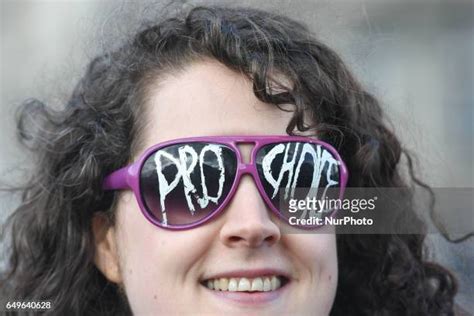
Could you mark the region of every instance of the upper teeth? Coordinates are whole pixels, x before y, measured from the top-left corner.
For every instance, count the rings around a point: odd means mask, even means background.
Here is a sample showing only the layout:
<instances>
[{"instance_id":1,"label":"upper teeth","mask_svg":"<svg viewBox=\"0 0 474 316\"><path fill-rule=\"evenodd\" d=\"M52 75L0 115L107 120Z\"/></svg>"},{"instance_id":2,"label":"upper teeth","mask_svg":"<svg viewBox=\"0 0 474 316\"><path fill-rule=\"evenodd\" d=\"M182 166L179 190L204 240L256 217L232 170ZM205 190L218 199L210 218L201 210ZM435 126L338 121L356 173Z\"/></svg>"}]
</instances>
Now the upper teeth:
<instances>
[{"instance_id":1,"label":"upper teeth","mask_svg":"<svg viewBox=\"0 0 474 316\"><path fill-rule=\"evenodd\" d=\"M211 279L207 280L206 284L209 289L225 291L265 291L272 291L277 289L281 287L281 282L280 277L276 276L270 276L266 277L260 277L249 279L244 277L240 278L227 278Z\"/></svg>"}]
</instances>

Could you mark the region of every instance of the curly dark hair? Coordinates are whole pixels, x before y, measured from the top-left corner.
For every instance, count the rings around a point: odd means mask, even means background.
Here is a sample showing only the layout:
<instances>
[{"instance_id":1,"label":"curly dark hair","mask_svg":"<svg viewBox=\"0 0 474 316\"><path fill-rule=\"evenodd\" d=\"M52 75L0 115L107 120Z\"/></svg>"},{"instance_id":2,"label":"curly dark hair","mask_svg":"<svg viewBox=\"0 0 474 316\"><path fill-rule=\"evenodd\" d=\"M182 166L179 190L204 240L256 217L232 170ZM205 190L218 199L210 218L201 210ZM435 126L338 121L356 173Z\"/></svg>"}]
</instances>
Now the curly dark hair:
<instances>
[{"instance_id":1,"label":"curly dark hair","mask_svg":"<svg viewBox=\"0 0 474 316\"><path fill-rule=\"evenodd\" d=\"M8 268L2 275L2 287L9 298L54 301L53 308L46 314L71 315L130 315L131 311L122 291L102 275L93 263L95 254L91 221L95 212L105 212L112 222L117 192L103 192L101 186L104 176L130 162L140 141L140 127L144 122L143 106L150 83L163 75L197 60L212 59L248 77L253 83L253 93L262 101L282 108L283 104L295 104L295 109L286 133L308 132L334 145L346 163L351 175L348 187L410 187L414 184L421 184L414 175L411 158L389 127L378 101L356 81L337 54L314 37L304 25L286 17L254 9L210 6L192 8L143 26L137 34L114 49L92 60L86 73L63 108L54 109L35 99L26 101L18 116L18 134L22 143L35 155L35 169L21 191L21 203L10 217L4 230L4 236L11 238ZM339 283L331 315L453 315L456 281L449 271L425 259L424 234L387 234L381 235L344 234L336 236L339 265ZM423 225L412 203L396 216ZM283 75L289 82L279 82L271 75L276 72ZM403 177L401 160L404 156L409 173ZM277 84L278 92L270 91Z\"/></svg>"}]
</instances>

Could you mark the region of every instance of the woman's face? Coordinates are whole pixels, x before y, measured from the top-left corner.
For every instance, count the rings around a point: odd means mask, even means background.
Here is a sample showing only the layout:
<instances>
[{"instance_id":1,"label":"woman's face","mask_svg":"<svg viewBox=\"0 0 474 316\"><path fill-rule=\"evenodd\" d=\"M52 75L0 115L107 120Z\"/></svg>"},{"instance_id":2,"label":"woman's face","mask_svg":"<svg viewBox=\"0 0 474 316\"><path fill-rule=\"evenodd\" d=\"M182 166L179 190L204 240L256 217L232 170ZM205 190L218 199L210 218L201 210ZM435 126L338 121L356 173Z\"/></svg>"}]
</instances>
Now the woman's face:
<instances>
[{"instance_id":1,"label":"woman's face","mask_svg":"<svg viewBox=\"0 0 474 316\"><path fill-rule=\"evenodd\" d=\"M118 204L116 226L108 228L106 242L99 242L96 263L109 279L122 285L134 314L143 315L327 315L331 308L337 285L337 261L335 236L330 228L322 228L327 233L307 234L283 234L278 221L264 203L251 176L247 175L242 178L234 197L224 212L213 221L193 229L181 231L171 231L155 227L143 216L132 192L123 192ZM137 156L150 146L168 140L193 136L236 135L284 135L292 113L284 112L272 105L263 103L254 96L251 81L215 62L193 63L183 71L161 79L151 86L148 97L146 120L143 132L143 146ZM264 283L266 278L285 276L288 282L277 290L266 292L237 292L211 290L204 285L208 280L236 278L238 283L244 276L251 282L260 277ZM249 154L251 147L240 147L244 157Z\"/></svg>"}]
</instances>

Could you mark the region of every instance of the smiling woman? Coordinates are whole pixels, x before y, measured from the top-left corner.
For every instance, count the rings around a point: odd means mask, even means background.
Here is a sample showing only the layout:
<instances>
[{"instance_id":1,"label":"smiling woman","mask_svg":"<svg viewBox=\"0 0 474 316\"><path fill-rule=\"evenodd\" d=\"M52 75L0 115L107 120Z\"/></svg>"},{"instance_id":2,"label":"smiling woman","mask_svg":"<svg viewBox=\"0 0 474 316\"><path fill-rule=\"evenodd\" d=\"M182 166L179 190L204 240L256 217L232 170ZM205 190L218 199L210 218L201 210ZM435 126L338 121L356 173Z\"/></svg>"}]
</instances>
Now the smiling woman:
<instances>
[{"instance_id":1,"label":"smiling woman","mask_svg":"<svg viewBox=\"0 0 474 316\"><path fill-rule=\"evenodd\" d=\"M403 187L417 179L402 179L399 163L403 150L395 135L383 124L384 116L376 100L357 83L336 53L318 41L303 25L282 16L246 8L198 7L147 26L120 47L94 59L64 109L54 112L38 101L27 101L19 119L19 132L23 140L38 156L38 168L23 191L23 200L10 219L12 245L9 270L2 281L9 297L19 300L52 300L52 314L137 315L330 315L452 315L456 283L450 273L437 264L425 262L422 254L424 234L337 235L334 226L320 226L312 233L284 234L287 217L275 199L278 189L333 188L342 196L345 186L362 187ZM406 222L422 224L410 205L395 216ZM38 120L43 124L37 136L28 132L29 120Z\"/></svg>"},{"instance_id":2,"label":"smiling woman","mask_svg":"<svg viewBox=\"0 0 474 316\"><path fill-rule=\"evenodd\" d=\"M166 199L167 213L163 206L158 213L147 212L167 229L172 225L177 229L194 228L180 232L157 228L147 223L131 191L123 192L116 208L116 225L104 227L98 216L94 219L96 235L109 236L98 241L97 267L110 279L124 285L132 310L139 315L154 313L173 314L190 314L197 310L204 315L234 313L252 308L257 312L299 314L306 308L320 315L328 314L335 294L337 277L336 243L334 234L298 234L282 236L276 215L269 211L252 178L243 176L232 197L224 200L225 211L217 217L212 216L215 203L203 209L198 206L194 216L182 214L187 200L182 190L163 188L151 190L150 195L158 191ZM145 127L142 133L142 146L136 150L139 154L156 144L175 139L189 147L204 141L222 143L223 139L213 138L188 140L183 137L203 135L284 135L293 112L284 112L270 104L261 101L252 93L252 84L249 79L213 60L198 60L187 65L180 71L158 83L150 82ZM229 153L223 159L227 176L236 169ZM246 142L261 141L262 137L238 137ZM180 293L180 305L162 303L173 302L176 293ZM192 162L181 156L187 169L192 169ZM159 173L177 174L163 166ZM185 185L186 177L181 180L175 176L164 182L179 180ZM198 221L199 227L189 226L190 221ZM164 192L175 193L171 200ZM140 192L144 193L146 185L142 183ZM175 128L175 121L183 128ZM160 280L151 285L149 280ZM199 194L196 189L187 191ZM307 247L314 248L309 253Z\"/></svg>"}]
</instances>

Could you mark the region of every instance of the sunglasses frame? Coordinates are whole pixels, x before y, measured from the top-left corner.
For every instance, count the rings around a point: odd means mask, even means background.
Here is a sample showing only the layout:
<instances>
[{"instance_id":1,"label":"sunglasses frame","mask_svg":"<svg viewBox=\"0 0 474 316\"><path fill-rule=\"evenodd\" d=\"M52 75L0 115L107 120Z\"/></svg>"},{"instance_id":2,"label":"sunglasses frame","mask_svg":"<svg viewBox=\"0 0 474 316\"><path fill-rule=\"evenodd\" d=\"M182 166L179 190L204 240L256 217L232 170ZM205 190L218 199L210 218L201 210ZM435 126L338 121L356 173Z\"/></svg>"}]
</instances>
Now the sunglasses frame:
<instances>
[{"instance_id":1,"label":"sunglasses frame","mask_svg":"<svg viewBox=\"0 0 474 316\"><path fill-rule=\"evenodd\" d=\"M273 204L265 191L260 179L255 161L257 153L263 146L276 143L299 142L303 142L310 143L321 146L330 152L339 163L339 180L340 188L339 199L343 198L344 192L348 179L348 172L345 164L336 150L330 144L309 137L299 136L212 136L183 138L162 142L149 147L136 161L124 167L113 172L105 177L102 188L105 190L132 190L144 217L154 225L165 229L174 230L185 230L197 227L212 220L222 213L235 194L240 182L241 176L248 174L252 176L259 192L265 203L278 218L286 222L286 218L281 213ZM174 145L196 143L196 142L217 144L224 145L233 150L236 155L237 161L236 173L230 190L224 200L218 205L216 209L198 221L190 224L180 225L164 225L155 219L145 205L141 192L140 183L140 175L142 167L148 158L158 150ZM249 163L244 163L238 144L255 144L252 149ZM330 216L334 216L335 210Z\"/></svg>"}]
</instances>

